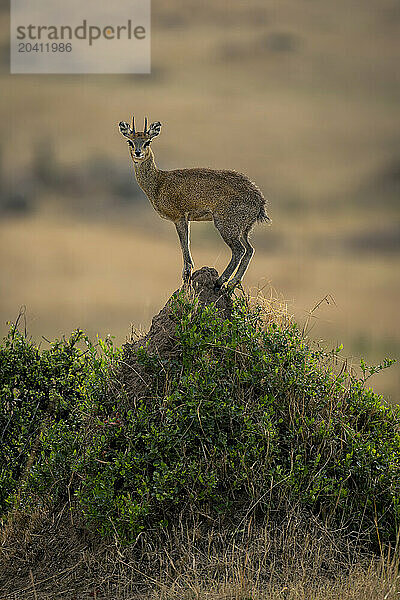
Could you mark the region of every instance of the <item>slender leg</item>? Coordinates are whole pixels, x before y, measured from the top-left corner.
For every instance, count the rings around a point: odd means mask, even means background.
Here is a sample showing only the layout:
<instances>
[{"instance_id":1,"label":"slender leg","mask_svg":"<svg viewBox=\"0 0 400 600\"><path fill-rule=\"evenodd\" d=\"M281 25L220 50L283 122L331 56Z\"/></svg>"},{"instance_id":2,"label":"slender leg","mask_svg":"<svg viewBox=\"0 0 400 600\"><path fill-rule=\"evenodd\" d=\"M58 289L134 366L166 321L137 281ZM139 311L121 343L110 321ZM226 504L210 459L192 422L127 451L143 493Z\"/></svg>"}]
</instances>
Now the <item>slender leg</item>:
<instances>
[{"instance_id":1,"label":"slender leg","mask_svg":"<svg viewBox=\"0 0 400 600\"><path fill-rule=\"evenodd\" d=\"M234 285L240 281L243 277L249 265L251 259L254 253L254 249L249 242L248 237L250 229L247 229L242 235L242 240L245 246L246 251L242 258L238 268L232 280L232 284Z\"/></svg>"},{"instance_id":2,"label":"slender leg","mask_svg":"<svg viewBox=\"0 0 400 600\"><path fill-rule=\"evenodd\" d=\"M222 237L227 244L231 248L232 254L231 260L228 265L217 281L215 285L216 288L220 288L232 275L238 266L245 252L245 248L240 239L240 234L236 234L234 227L230 227L228 223L215 219L214 222Z\"/></svg>"},{"instance_id":3,"label":"slender leg","mask_svg":"<svg viewBox=\"0 0 400 600\"><path fill-rule=\"evenodd\" d=\"M189 224L188 219L184 218L174 223L176 228L179 238L182 250L184 266L183 267L182 278L185 283L190 280L191 271L193 266L193 261L190 253L189 244Z\"/></svg>"}]
</instances>

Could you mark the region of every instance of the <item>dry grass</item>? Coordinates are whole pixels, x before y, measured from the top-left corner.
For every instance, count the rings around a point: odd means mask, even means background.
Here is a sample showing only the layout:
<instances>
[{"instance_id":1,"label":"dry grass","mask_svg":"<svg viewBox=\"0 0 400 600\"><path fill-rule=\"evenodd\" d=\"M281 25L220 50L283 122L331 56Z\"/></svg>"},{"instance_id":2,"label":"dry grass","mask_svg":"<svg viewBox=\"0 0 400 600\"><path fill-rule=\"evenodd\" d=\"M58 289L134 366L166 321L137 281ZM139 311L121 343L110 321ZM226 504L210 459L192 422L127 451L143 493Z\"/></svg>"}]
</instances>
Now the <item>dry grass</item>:
<instances>
[{"instance_id":1,"label":"dry grass","mask_svg":"<svg viewBox=\"0 0 400 600\"><path fill-rule=\"evenodd\" d=\"M115 541L105 541L89 535L71 520L66 507L59 515L33 515L29 520L16 514L3 530L0 570L0 600L52 600L60 598L83 600L95 597L99 600L127 599L160 600L202 599L213 600L323 600L395 600L400 590L399 562L393 552L379 558L360 554L356 542L341 538L340 531L330 532L311 517L293 509L280 524L259 525L248 519L233 535L214 523L207 527L194 522L189 525L180 523L167 535L150 532L139 535L135 545L123 548Z\"/></svg>"},{"instance_id":2,"label":"dry grass","mask_svg":"<svg viewBox=\"0 0 400 600\"><path fill-rule=\"evenodd\" d=\"M257 525L250 519L242 524L241 530L230 534L214 523L207 527L194 523L190 525L178 524L168 536L151 532L139 535L135 545L125 548L112 541L106 542L84 533L76 523L71 523L67 508L57 516L35 515L28 523L20 514L4 531L2 537L2 559L0 569L0 600L54 600L60 598L83 600L95 597L99 600L184 600L199 599L212 600L395 600L400 590L399 564L392 552L379 559L359 553L355 542L342 539L339 531L331 532L323 528L311 517L294 510L279 524Z\"/></svg>"}]
</instances>

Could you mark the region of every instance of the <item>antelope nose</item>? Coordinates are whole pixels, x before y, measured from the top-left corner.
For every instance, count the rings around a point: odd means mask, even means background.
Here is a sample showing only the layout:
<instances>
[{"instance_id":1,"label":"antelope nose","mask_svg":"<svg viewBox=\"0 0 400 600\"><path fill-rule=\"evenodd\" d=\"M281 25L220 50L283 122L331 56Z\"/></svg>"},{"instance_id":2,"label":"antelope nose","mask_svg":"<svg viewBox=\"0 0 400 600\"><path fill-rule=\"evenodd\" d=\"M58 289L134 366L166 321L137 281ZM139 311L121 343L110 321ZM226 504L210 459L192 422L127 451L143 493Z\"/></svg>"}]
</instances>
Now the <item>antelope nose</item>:
<instances>
[{"instance_id":1,"label":"antelope nose","mask_svg":"<svg viewBox=\"0 0 400 600\"><path fill-rule=\"evenodd\" d=\"M135 155L139 157L141 155L141 151L139 150L135 150Z\"/></svg>"}]
</instances>

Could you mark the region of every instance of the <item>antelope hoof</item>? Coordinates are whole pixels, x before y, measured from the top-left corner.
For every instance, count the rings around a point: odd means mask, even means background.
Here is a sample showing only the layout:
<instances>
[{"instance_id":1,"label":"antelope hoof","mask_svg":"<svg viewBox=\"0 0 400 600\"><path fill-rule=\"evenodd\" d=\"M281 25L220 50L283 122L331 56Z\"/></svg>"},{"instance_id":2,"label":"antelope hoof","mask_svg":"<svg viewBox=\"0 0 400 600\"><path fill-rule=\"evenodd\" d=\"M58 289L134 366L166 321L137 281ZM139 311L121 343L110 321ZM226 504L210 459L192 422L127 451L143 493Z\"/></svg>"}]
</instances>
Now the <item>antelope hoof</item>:
<instances>
[{"instance_id":1,"label":"antelope hoof","mask_svg":"<svg viewBox=\"0 0 400 600\"><path fill-rule=\"evenodd\" d=\"M232 293L236 288L240 289L243 293L244 291L241 280L231 280L227 285L227 290Z\"/></svg>"}]
</instances>

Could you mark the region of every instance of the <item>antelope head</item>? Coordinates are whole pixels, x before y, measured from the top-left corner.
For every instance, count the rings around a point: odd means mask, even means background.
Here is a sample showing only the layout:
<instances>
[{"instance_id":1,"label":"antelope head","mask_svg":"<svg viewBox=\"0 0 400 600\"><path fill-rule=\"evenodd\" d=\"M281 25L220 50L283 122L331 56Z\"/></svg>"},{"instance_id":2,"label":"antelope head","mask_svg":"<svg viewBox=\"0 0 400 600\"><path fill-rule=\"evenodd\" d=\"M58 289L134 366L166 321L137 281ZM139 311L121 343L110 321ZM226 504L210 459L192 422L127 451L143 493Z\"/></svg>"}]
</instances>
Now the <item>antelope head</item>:
<instances>
[{"instance_id":1,"label":"antelope head","mask_svg":"<svg viewBox=\"0 0 400 600\"><path fill-rule=\"evenodd\" d=\"M161 130L161 122L154 122L148 128L148 121L146 116L145 119L143 132L136 132L135 126L134 115L132 121L132 127L126 122L119 122L119 129L122 135L127 138L127 142L130 148L132 158L135 163L139 163L148 158L150 150L150 145L153 139L158 136Z\"/></svg>"}]
</instances>

